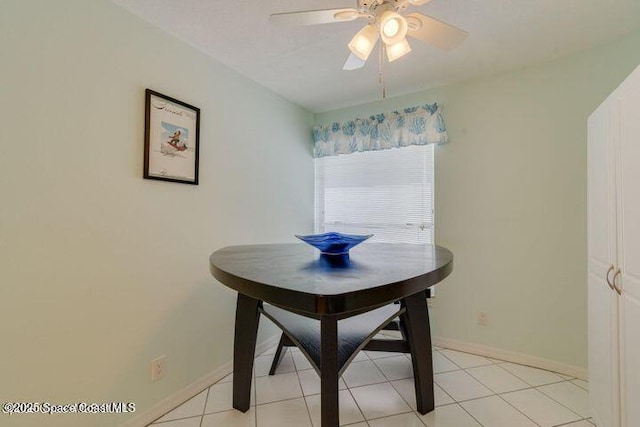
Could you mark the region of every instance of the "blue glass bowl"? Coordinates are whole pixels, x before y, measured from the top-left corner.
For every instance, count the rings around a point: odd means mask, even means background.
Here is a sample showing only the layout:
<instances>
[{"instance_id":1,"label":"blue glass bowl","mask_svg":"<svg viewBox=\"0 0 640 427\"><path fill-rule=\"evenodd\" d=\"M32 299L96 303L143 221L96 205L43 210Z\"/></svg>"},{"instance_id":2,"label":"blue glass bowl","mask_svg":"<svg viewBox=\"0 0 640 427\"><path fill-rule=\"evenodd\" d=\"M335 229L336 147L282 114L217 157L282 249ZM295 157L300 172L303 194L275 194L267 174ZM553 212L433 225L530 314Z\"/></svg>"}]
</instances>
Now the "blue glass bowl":
<instances>
[{"instance_id":1,"label":"blue glass bowl","mask_svg":"<svg viewBox=\"0 0 640 427\"><path fill-rule=\"evenodd\" d=\"M301 236L302 235L294 235L298 238L310 245L320 250L321 253L325 255L347 255L350 249L373 236L374 235L353 235L334 232L330 232L322 234Z\"/></svg>"}]
</instances>

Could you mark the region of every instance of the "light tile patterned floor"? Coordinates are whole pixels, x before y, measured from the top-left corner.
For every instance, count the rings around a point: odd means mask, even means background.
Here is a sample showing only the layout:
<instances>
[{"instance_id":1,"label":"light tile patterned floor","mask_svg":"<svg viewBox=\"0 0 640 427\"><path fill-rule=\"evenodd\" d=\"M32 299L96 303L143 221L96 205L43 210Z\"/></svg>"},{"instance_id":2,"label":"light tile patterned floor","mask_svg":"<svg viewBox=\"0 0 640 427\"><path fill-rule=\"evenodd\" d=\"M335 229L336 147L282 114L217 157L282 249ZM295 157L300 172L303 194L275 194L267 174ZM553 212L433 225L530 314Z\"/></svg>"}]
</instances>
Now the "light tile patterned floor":
<instances>
[{"instance_id":1,"label":"light tile patterned floor","mask_svg":"<svg viewBox=\"0 0 640 427\"><path fill-rule=\"evenodd\" d=\"M410 356L393 353L362 352L345 373L340 383L340 424L354 427L593 427L588 410L588 383L582 380L547 371L447 349L433 348L436 410L424 416L416 412ZM275 348L256 357L251 409L244 414L232 409L231 395L232 391L231 375L210 387L157 420L150 427L320 427L320 384L318 376L298 349L288 349L275 376L267 376Z\"/></svg>"}]
</instances>

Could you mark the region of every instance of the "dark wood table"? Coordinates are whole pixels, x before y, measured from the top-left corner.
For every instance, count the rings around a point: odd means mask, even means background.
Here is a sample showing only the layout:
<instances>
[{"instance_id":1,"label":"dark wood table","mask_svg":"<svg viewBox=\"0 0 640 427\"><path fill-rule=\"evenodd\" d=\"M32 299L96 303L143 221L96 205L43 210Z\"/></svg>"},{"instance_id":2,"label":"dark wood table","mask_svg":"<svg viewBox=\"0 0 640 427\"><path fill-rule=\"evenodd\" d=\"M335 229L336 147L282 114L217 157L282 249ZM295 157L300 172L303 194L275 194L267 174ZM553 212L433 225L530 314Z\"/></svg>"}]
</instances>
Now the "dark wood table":
<instances>
[{"instance_id":1,"label":"dark wood table","mask_svg":"<svg viewBox=\"0 0 640 427\"><path fill-rule=\"evenodd\" d=\"M429 320L426 302L427 289L448 276L452 270L453 255L448 249L433 245L366 243L352 249L349 257L321 257L316 249L301 243L225 247L210 255L210 270L217 280L238 292L236 313L234 349L233 407L244 412L249 410L252 372L259 320L261 313L277 323L309 360L321 377L321 427L339 427L338 379L359 350L387 323L400 315L412 357L418 411L423 414L434 409L432 354Z\"/></svg>"}]
</instances>

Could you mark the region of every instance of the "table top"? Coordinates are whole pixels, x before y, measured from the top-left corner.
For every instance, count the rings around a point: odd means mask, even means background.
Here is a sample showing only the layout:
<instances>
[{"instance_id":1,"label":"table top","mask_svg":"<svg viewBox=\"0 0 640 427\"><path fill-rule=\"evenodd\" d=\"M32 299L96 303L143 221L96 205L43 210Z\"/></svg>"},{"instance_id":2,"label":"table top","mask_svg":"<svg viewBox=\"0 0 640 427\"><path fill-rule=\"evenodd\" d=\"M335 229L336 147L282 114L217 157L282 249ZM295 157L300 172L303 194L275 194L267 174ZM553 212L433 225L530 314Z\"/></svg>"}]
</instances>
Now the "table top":
<instances>
[{"instance_id":1,"label":"table top","mask_svg":"<svg viewBox=\"0 0 640 427\"><path fill-rule=\"evenodd\" d=\"M245 295L307 315L343 315L373 308L422 291L444 279L452 271L453 255L448 249L433 245L393 244L383 243L365 243L351 249L349 258L321 256L318 250L302 243L280 244L233 246L220 249L210 256L210 268L213 276L225 285Z\"/></svg>"}]
</instances>

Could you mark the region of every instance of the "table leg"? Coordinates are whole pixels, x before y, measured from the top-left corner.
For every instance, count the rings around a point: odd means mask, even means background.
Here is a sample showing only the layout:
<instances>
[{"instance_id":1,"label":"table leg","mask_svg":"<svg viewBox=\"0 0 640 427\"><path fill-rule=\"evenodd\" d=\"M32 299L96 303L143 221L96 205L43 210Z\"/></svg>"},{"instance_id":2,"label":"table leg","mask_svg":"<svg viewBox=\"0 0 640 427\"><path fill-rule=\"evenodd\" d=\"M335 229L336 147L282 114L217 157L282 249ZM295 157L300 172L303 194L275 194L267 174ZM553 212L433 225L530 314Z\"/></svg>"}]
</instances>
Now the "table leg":
<instances>
[{"instance_id":1,"label":"table leg","mask_svg":"<svg viewBox=\"0 0 640 427\"><path fill-rule=\"evenodd\" d=\"M233 380L233 407L245 413L250 407L250 402L253 364L254 358L260 313L257 309L260 307L261 301L239 293L237 300L235 327L234 347Z\"/></svg>"},{"instance_id":2,"label":"table leg","mask_svg":"<svg viewBox=\"0 0 640 427\"><path fill-rule=\"evenodd\" d=\"M432 354L430 328L426 297L426 292L423 291L403 299L402 303L407 310L402 316L402 323L404 326L411 352L414 375L417 409L421 414L425 414L435 409L434 399Z\"/></svg>"},{"instance_id":3,"label":"table leg","mask_svg":"<svg viewBox=\"0 0 640 427\"><path fill-rule=\"evenodd\" d=\"M337 316L322 316L321 319L321 421L321 427L339 427L339 406L338 383L338 351L337 347L338 327Z\"/></svg>"},{"instance_id":4,"label":"table leg","mask_svg":"<svg viewBox=\"0 0 640 427\"><path fill-rule=\"evenodd\" d=\"M269 374L271 376L275 375L278 366L284 354L283 350L285 350L286 336L284 333L282 333L276 352L273 359Z\"/></svg>"}]
</instances>

